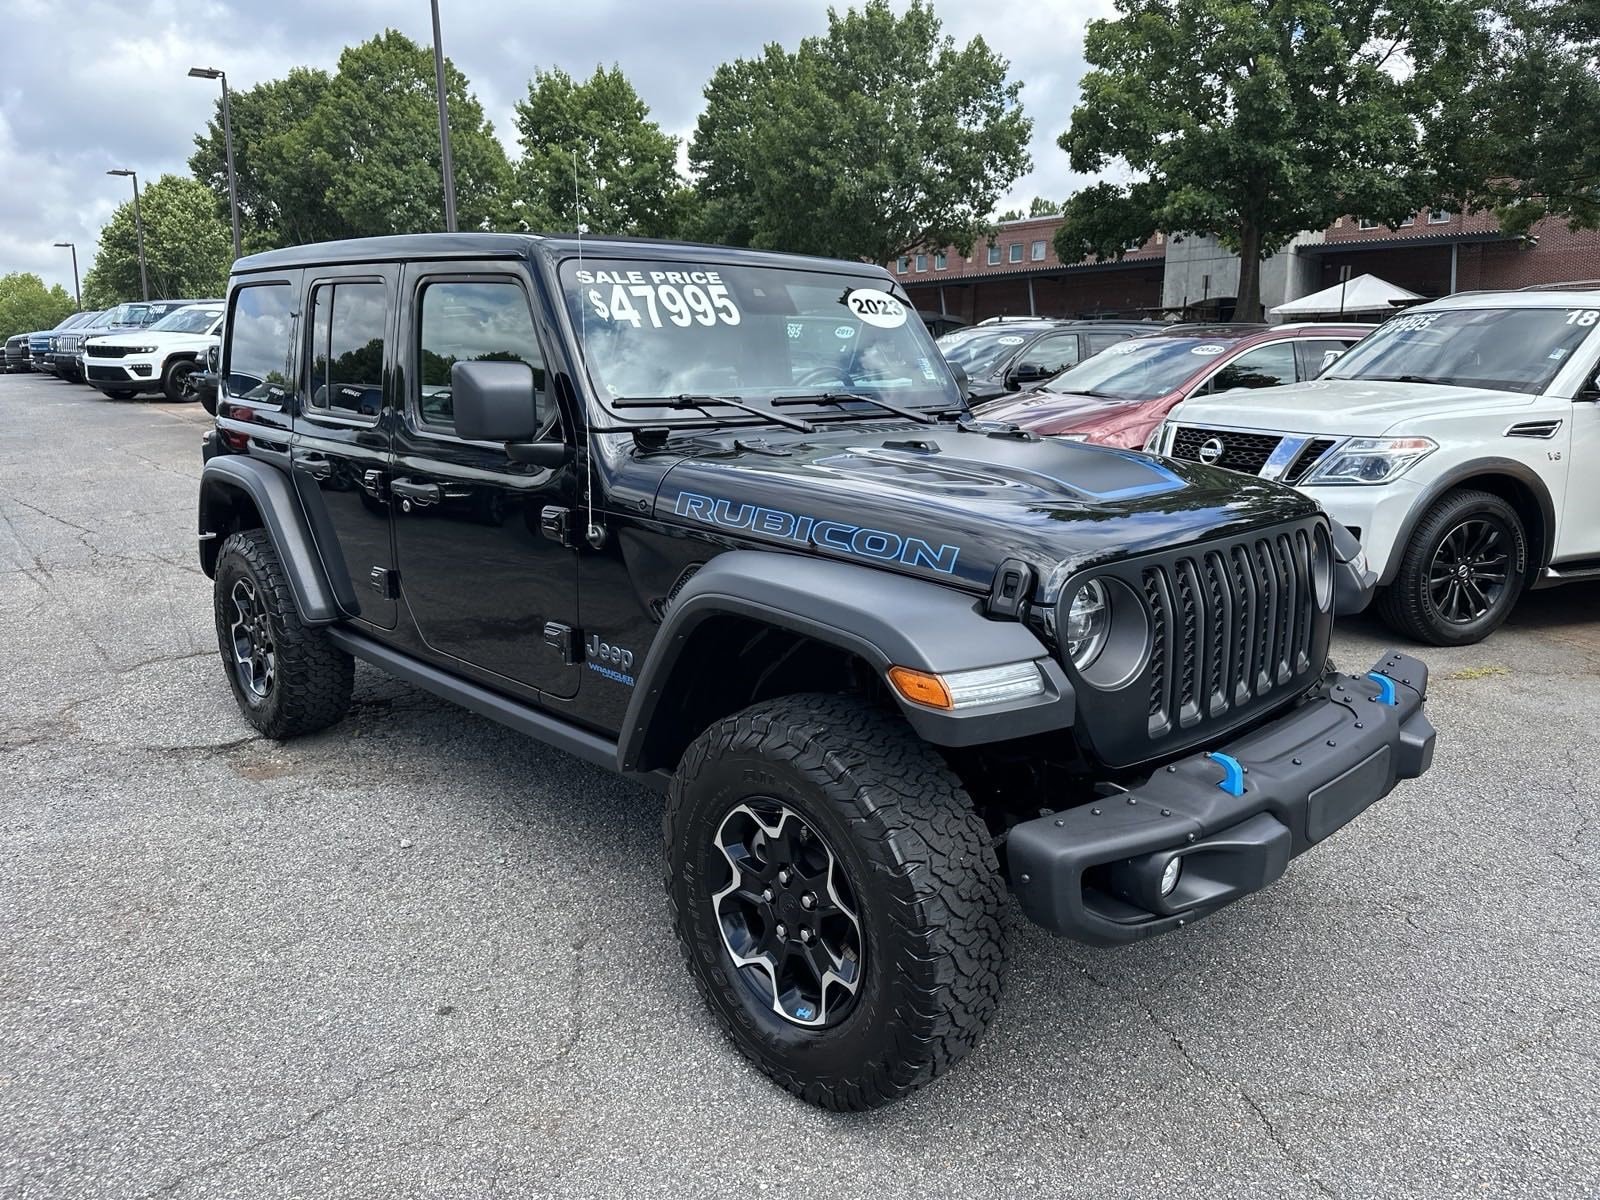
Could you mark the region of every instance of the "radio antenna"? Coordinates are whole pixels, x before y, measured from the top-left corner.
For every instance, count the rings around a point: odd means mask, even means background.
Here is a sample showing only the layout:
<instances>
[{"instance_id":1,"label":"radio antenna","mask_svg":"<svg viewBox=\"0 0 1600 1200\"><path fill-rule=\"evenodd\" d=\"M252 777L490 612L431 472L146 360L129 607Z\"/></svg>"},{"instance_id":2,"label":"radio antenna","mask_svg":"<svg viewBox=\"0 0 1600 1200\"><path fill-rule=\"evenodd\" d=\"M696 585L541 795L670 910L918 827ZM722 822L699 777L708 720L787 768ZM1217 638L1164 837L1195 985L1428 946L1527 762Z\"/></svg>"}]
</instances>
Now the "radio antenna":
<instances>
[{"instance_id":1,"label":"radio antenna","mask_svg":"<svg viewBox=\"0 0 1600 1200\"><path fill-rule=\"evenodd\" d=\"M604 543L605 532L596 519L593 500L593 464L596 447L590 415L586 410L583 414L585 426L585 484L586 536L591 546L597 549ZM583 258L583 237L585 230L579 172L578 152L575 147L572 153L578 268L581 273ZM586 333L587 296L580 296L580 349L586 359L588 352Z\"/></svg>"}]
</instances>

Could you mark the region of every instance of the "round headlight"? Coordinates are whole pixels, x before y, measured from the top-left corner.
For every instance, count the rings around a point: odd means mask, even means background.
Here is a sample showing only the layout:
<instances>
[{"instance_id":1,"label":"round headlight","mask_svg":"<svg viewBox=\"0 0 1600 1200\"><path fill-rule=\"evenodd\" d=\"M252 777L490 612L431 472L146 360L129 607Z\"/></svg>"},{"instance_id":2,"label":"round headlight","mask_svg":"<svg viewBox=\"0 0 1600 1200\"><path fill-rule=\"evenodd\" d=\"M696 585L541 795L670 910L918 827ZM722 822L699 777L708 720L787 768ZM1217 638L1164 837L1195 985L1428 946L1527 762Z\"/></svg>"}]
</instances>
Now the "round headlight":
<instances>
[{"instance_id":1,"label":"round headlight","mask_svg":"<svg viewBox=\"0 0 1600 1200\"><path fill-rule=\"evenodd\" d=\"M1092 665L1105 647L1110 627L1110 610L1105 587L1098 581L1091 580L1083 584L1078 590L1069 608L1063 634L1069 655L1074 666L1081 671Z\"/></svg>"}]
</instances>

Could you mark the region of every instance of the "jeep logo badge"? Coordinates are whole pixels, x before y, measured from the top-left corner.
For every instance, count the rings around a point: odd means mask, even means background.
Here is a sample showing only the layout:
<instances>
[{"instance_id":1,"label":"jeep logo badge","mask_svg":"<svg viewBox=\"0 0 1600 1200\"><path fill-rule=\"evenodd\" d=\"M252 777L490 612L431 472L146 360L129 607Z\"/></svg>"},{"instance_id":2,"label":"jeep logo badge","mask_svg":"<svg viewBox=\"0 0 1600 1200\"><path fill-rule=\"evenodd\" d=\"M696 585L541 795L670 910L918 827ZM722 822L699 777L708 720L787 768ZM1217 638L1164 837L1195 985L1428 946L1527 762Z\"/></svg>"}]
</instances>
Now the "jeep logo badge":
<instances>
[{"instance_id":1,"label":"jeep logo badge","mask_svg":"<svg viewBox=\"0 0 1600 1200\"><path fill-rule=\"evenodd\" d=\"M1214 464L1224 455L1225 447L1221 439L1217 437L1212 437L1205 441L1198 449L1198 460L1206 464Z\"/></svg>"},{"instance_id":2,"label":"jeep logo badge","mask_svg":"<svg viewBox=\"0 0 1600 1200\"><path fill-rule=\"evenodd\" d=\"M606 643L596 635L591 635L588 640L587 649L589 659L612 664L626 671L632 667L634 660L633 651Z\"/></svg>"}]
</instances>

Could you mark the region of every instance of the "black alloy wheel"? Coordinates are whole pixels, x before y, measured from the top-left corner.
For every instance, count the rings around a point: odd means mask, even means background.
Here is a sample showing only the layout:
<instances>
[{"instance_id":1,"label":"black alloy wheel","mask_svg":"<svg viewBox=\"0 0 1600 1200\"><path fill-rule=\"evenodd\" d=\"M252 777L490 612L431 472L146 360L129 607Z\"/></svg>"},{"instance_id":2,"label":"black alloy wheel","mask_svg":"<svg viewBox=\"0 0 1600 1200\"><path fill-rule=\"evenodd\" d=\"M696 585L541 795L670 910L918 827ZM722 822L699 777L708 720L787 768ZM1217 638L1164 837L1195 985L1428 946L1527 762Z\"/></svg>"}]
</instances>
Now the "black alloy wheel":
<instances>
[{"instance_id":1,"label":"black alloy wheel","mask_svg":"<svg viewBox=\"0 0 1600 1200\"><path fill-rule=\"evenodd\" d=\"M179 360L174 362L166 369L161 385L163 393L170 402L194 402L199 396L195 377L198 371L198 363L191 360Z\"/></svg>"},{"instance_id":2,"label":"black alloy wheel","mask_svg":"<svg viewBox=\"0 0 1600 1200\"><path fill-rule=\"evenodd\" d=\"M1504 594L1509 577L1511 534L1504 524L1492 516L1484 515L1464 520L1449 531L1438 545L1429 568L1428 583L1429 596L1441 618L1451 623L1466 626L1481 619L1496 607Z\"/></svg>"},{"instance_id":3,"label":"black alloy wheel","mask_svg":"<svg viewBox=\"0 0 1600 1200\"><path fill-rule=\"evenodd\" d=\"M241 688L258 699L265 699L271 694L276 672L276 654L272 636L270 619L252 581L247 578L239 578L234 582L229 599L233 612L229 633L233 649L234 667Z\"/></svg>"},{"instance_id":4,"label":"black alloy wheel","mask_svg":"<svg viewBox=\"0 0 1600 1200\"><path fill-rule=\"evenodd\" d=\"M1517 511L1501 496L1473 489L1460 489L1440 498L1424 513L1404 548L1393 582L1379 592L1375 609L1394 630L1428 644L1443 646L1472 644L1485 638L1506 620L1522 591L1530 568L1527 537Z\"/></svg>"},{"instance_id":5,"label":"black alloy wheel","mask_svg":"<svg viewBox=\"0 0 1600 1200\"><path fill-rule=\"evenodd\" d=\"M794 811L767 797L751 797L731 810L712 839L727 866L727 882L710 900L726 949L741 980L757 1000L785 1020L800 1026L827 1027L845 1020L856 1000L863 973L864 942L853 891L828 841Z\"/></svg>"}]
</instances>

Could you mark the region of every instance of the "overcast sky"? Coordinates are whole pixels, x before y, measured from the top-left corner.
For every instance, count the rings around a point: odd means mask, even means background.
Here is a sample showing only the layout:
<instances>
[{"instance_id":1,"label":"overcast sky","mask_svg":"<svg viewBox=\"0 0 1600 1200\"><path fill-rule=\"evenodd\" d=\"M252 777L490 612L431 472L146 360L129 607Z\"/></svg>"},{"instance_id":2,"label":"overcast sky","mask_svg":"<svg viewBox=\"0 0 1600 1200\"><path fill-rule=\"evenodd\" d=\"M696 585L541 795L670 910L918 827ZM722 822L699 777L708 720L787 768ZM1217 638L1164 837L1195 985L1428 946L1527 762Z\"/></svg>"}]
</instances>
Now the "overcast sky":
<instances>
[{"instance_id":1,"label":"overcast sky","mask_svg":"<svg viewBox=\"0 0 1600 1200\"><path fill-rule=\"evenodd\" d=\"M186 77L189 66L220 66L239 90L303 64L333 69L341 49L393 26L425 45L432 39L427 0L0 0L0 274L23 269L72 288L70 256L52 242L76 241L82 272L92 263L100 227L116 205L130 199L131 182L103 174L111 166L136 169L143 184L167 172L185 173L193 138L211 113L219 85ZM512 112L535 68L559 67L585 77L599 64L619 63L665 130L684 140L691 134L702 104L701 90L717 64L757 54L771 40L789 47L826 28L826 0L585 0L579 3L518 3L513 0L440 0L445 51L466 76L514 156ZM1077 96L1084 24L1110 10L1109 0L935 0L946 30L962 42L979 33L1008 61L1034 125L1032 173L1020 180L1002 207L1024 206L1035 193L1060 199L1078 185L1055 141Z\"/></svg>"}]
</instances>

